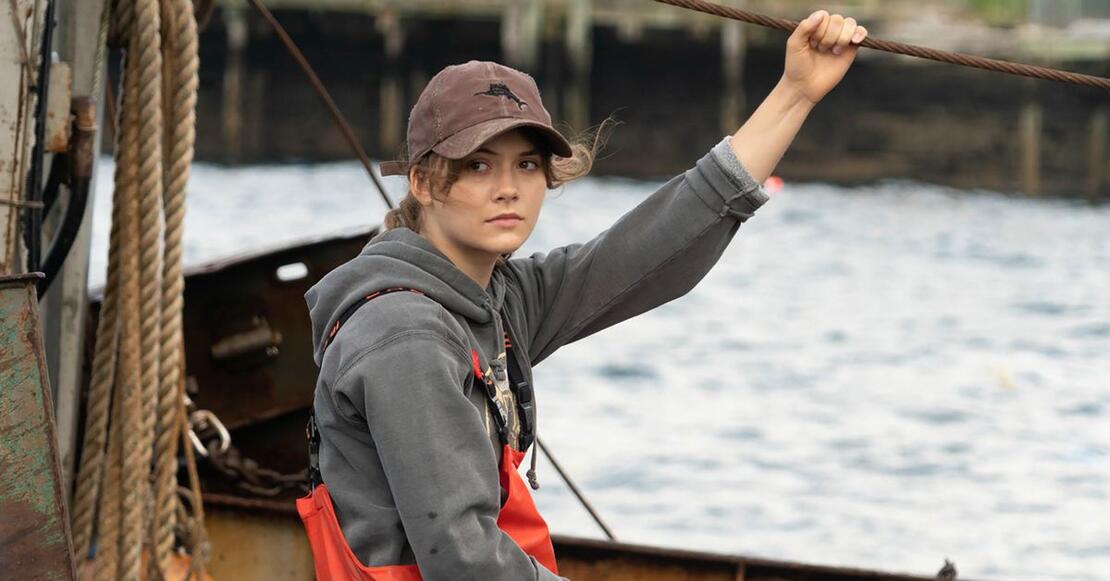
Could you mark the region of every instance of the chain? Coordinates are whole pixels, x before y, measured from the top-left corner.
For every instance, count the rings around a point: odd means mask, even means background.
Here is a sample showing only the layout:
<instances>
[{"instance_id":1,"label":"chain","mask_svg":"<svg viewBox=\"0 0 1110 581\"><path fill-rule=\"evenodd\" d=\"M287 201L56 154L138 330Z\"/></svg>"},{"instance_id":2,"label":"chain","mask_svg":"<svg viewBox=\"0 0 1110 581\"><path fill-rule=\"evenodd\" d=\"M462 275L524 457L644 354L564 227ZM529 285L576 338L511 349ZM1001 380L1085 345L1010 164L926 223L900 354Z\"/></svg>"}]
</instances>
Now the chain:
<instances>
[{"instance_id":1,"label":"chain","mask_svg":"<svg viewBox=\"0 0 1110 581\"><path fill-rule=\"evenodd\" d=\"M229 431L214 413L205 409L197 409L193 401L186 395L189 423L189 438L198 454L204 457L214 469L235 483L239 489L258 496L275 497L288 490L304 493L309 492L309 471L307 467L295 473L285 474L259 465L255 460L245 457L237 447L232 443Z\"/></svg>"},{"instance_id":2,"label":"chain","mask_svg":"<svg viewBox=\"0 0 1110 581\"><path fill-rule=\"evenodd\" d=\"M307 468L291 474L284 474L272 469L262 467L254 460L244 457L236 447L230 446L226 452L219 452L219 443L211 440L208 444L208 459L212 466L225 476L233 480L238 488L256 495L271 497L277 496L287 490L292 490L304 493L309 492L309 472Z\"/></svg>"}]
</instances>

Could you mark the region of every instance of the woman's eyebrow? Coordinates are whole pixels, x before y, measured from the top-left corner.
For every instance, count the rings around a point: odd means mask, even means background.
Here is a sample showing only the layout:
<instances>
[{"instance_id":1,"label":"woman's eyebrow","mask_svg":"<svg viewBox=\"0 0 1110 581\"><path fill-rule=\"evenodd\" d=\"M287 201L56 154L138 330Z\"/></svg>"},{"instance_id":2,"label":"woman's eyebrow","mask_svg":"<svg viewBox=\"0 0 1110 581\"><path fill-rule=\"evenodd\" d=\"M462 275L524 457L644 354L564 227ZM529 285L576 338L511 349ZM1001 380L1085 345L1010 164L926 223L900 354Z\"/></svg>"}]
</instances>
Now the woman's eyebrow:
<instances>
[{"instance_id":1,"label":"woman's eyebrow","mask_svg":"<svg viewBox=\"0 0 1110 581\"><path fill-rule=\"evenodd\" d=\"M479 148L473 153L483 153L491 155L498 156L502 155L501 153L493 151L489 149L485 148ZM534 148L517 154L518 157L522 157L534 155L538 155L539 151Z\"/></svg>"}]
</instances>

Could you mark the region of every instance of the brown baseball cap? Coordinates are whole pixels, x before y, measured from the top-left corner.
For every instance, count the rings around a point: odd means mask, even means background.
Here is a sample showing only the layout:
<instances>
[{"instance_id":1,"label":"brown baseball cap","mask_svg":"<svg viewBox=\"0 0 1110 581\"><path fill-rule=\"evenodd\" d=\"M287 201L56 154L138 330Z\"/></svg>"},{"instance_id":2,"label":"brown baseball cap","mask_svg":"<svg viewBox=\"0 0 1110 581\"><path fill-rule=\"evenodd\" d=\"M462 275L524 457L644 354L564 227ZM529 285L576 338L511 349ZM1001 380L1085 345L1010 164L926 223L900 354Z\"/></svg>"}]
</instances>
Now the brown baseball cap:
<instances>
[{"instance_id":1,"label":"brown baseball cap","mask_svg":"<svg viewBox=\"0 0 1110 581\"><path fill-rule=\"evenodd\" d=\"M555 156L570 157L573 153L568 141L552 127L550 115L543 106L537 85L530 75L494 62L470 61L464 64L448 66L434 76L423 90L410 114L407 133L408 159L382 162L379 167L382 175L406 175L410 167L431 151L450 159L460 159L472 153L489 139L507 130L522 127L533 127L546 142Z\"/></svg>"}]
</instances>

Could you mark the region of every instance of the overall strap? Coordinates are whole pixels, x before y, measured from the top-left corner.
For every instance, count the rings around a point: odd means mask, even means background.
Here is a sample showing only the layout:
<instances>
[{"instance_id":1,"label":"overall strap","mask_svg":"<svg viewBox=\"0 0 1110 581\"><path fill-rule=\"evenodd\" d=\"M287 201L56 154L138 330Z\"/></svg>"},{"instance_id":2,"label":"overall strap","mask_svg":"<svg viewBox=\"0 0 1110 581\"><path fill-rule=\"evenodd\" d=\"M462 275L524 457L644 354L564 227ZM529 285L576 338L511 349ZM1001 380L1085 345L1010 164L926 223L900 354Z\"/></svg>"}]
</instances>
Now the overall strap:
<instances>
[{"instance_id":1,"label":"overall strap","mask_svg":"<svg viewBox=\"0 0 1110 581\"><path fill-rule=\"evenodd\" d=\"M423 291L416 289L404 287L392 287L373 292L367 295L361 300L354 303L342 312L325 337L322 344L322 350L326 350L334 339L343 324L360 308L368 302L380 296L397 292L405 291L425 295Z\"/></svg>"},{"instance_id":2,"label":"overall strap","mask_svg":"<svg viewBox=\"0 0 1110 581\"><path fill-rule=\"evenodd\" d=\"M535 439L536 417L536 410L533 389L522 371L521 361L518 354L515 350L511 336L516 334L512 330L507 318L503 318L506 324L505 343L506 355L508 362L508 372L512 390L515 395L519 412L521 427L519 438L519 446L521 451L527 451Z\"/></svg>"},{"instance_id":3,"label":"overall strap","mask_svg":"<svg viewBox=\"0 0 1110 581\"><path fill-rule=\"evenodd\" d=\"M504 338L509 369L510 390L515 394L521 426L519 438L520 450L527 450L534 440L535 414L534 394L532 389L522 373L520 363L512 349L512 341L507 329ZM496 385L491 377L483 372L478 350L472 348L471 353L473 373L483 386L496 430L502 444L508 443L508 415L502 403L496 397ZM427 297L423 291L406 287L392 287L370 293L344 310L329 330L322 343L322 350L326 350L332 342L345 322L361 307L377 297L396 292L413 292ZM306 429L306 435L309 442L309 468L312 488L322 483L319 467L320 436L313 409L310 414Z\"/></svg>"},{"instance_id":4,"label":"overall strap","mask_svg":"<svg viewBox=\"0 0 1110 581\"><path fill-rule=\"evenodd\" d=\"M322 351L326 351L342 326L358 309L374 298L396 292L406 291L424 295L422 291L415 289L403 287L392 287L371 293L344 310L323 339L322 346ZM309 472L312 490L322 484L322 479L319 464L320 436L315 417L314 408L311 408L306 428L306 434L309 444Z\"/></svg>"},{"instance_id":5,"label":"overall strap","mask_svg":"<svg viewBox=\"0 0 1110 581\"><path fill-rule=\"evenodd\" d=\"M320 437L315 419L314 408L311 408L306 428L306 434L309 444L309 466L310 486L313 490L318 486L323 483L319 465L319 459Z\"/></svg>"},{"instance_id":6,"label":"overall strap","mask_svg":"<svg viewBox=\"0 0 1110 581\"><path fill-rule=\"evenodd\" d=\"M482 384L491 413L491 417L501 445L509 443L508 430L508 414L501 400L497 398L497 387L493 378L483 372L479 354L476 349L471 349L472 372L477 380Z\"/></svg>"}]
</instances>

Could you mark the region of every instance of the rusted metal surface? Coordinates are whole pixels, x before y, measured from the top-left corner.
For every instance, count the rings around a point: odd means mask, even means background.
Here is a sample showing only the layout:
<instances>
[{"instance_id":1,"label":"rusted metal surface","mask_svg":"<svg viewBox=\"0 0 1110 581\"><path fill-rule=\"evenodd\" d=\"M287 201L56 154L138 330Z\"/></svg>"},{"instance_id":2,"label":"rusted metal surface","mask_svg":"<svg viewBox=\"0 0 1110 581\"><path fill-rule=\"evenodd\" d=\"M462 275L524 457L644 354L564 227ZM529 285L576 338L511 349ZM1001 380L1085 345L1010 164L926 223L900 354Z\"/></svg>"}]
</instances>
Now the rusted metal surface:
<instances>
[{"instance_id":1,"label":"rusted metal surface","mask_svg":"<svg viewBox=\"0 0 1110 581\"><path fill-rule=\"evenodd\" d=\"M63 62L57 62L51 64L50 83L46 113L45 144L46 151L53 153L60 153L68 151L71 134L71 105L73 73L69 65Z\"/></svg>"},{"instance_id":2,"label":"rusted metal surface","mask_svg":"<svg viewBox=\"0 0 1110 581\"><path fill-rule=\"evenodd\" d=\"M359 230L335 237L197 266L186 270L184 326L186 349L186 374L197 391L191 394L198 408L212 410L231 431L295 412L302 412L310 406L317 372L312 356L311 326L304 298L305 292L326 273L355 256L372 234L372 230ZM275 274L283 265L305 264L307 275L302 279L283 281ZM90 340L100 310L97 290L87 335Z\"/></svg>"},{"instance_id":3,"label":"rusted metal surface","mask_svg":"<svg viewBox=\"0 0 1110 581\"><path fill-rule=\"evenodd\" d=\"M927 581L934 578L929 577L852 568L821 566L794 562L666 548L555 535L554 540L561 573L573 579L631 579L660 580L743 579L747 581L797 580L830 581Z\"/></svg>"},{"instance_id":4,"label":"rusted metal surface","mask_svg":"<svg viewBox=\"0 0 1110 581\"><path fill-rule=\"evenodd\" d=\"M84 349L84 328L88 305L88 277L93 213L96 196L96 161L102 132L98 130L98 118L101 105L92 97L98 39L100 17L107 0L82 0L78 2L61 2L58 9L59 56L72 65L75 123L74 146L74 175L79 180L89 177L88 200L82 222L67 258L49 291L40 299L45 343L51 346L51 356L48 360L55 393L55 410L58 433L58 444L67 491L73 490L76 443Z\"/></svg>"},{"instance_id":5,"label":"rusted metal surface","mask_svg":"<svg viewBox=\"0 0 1110 581\"><path fill-rule=\"evenodd\" d=\"M39 321L35 286L41 274L0 277L0 475L0 572L5 575L18 573L20 579L76 579L76 572L71 558L72 544L61 481L61 470L56 445L54 420Z\"/></svg>"},{"instance_id":6,"label":"rusted metal surface","mask_svg":"<svg viewBox=\"0 0 1110 581\"><path fill-rule=\"evenodd\" d=\"M910 575L849 568L819 566L800 563L656 547L557 535L553 539L561 575L577 581L624 581L630 579L646 581L903 581L932 581L933 577ZM248 499L225 495L209 494L205 499L207 517L214 550L211 570L216 578L292 580L312 578L311 554L303 528L292 502ZM282 554L272 561L261 559L268 545L279 547Z\"/></svg>"},{"instance_id":7,"label":"rusted metal surface","mask_svg":"<svg viewBox=\"0 0 1110 581\"><path fill-rule=\"evenodd\" d=\"M258 581L310 580L314 578L312 556L303 527L295 514L286 514L216 505L207 505L206 510L206 526L212 549L207 565L212 577L219 580Z\"/></svg>"},{"instance_id":8,"label":"rusted metal surface","mask_svg":"<svg viewBox=\"0 0 1110 581\"><path fill-rule=\"evenodd\" d=\"M193 397L199 407L211 410L232 430L305 409L311 405L317 371L312 356L311 324L303 294L326 273L355 256L372 234L364 231L352 235L278 250L242 259L204 266L195 273L186 273L184 327L186 350L186 374L194 379L199 391ZM276 272L284 265L305 264L307 273L304 279L281 281ZM261 328L267 337L265 344L254 344L254 348L221 349L228 345L248 346Z\"/></svg>"},{"instance_id":9,"label":"rusted metal surface","mask_svg":"<svg viewBox=\"0 0 1110 581\"><path fill-rule=\"evenodd\" d=\"M31 113L34 101L29 90L35 74L35 65L31 56L38 34L40 19L36 17L34 0L0 1L0 80L0 143L0 276L22 271L22 261L19 220L25 212L21 205L31 144Z\"/></svg>"},{"instance_id":10,"label":"rusted metal surface","mask_svg":"<svg viewBox=\"0 0 1110 581\"><path fill-rule=\"evenodd\" d=\"M325 274L356 255L376 230L360 229L333 236L192 267L186 271L184 324L187 388L197 408L212 411L229 430L237 454L221 467L207 461L199 464L205 491L254 497L249 491L264 488L270 470L290 476L303 470L309 463L304 428L318 373L312 357L311 325L304 299L305 292ZM94 302L86 332L86 345L92 345L99 308L99 291L94 291ZM276 273L280 267L303 263L304 278L283 281ZM301 493L298 487L284 487L273 497L291 502ZM254 463L263 470L253 470L261 479L235 478L229 475L251 469Z\"/></svg>"}]
</instances>

